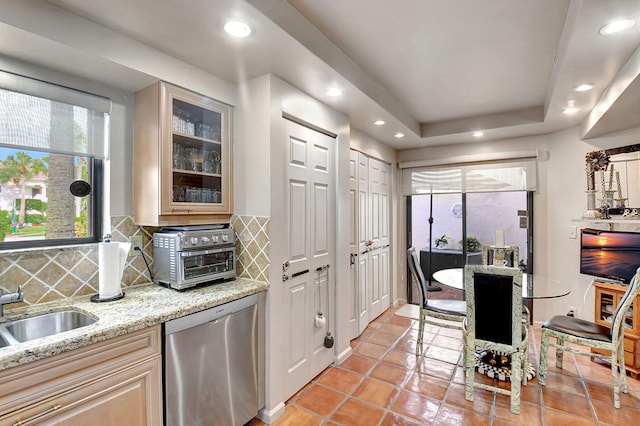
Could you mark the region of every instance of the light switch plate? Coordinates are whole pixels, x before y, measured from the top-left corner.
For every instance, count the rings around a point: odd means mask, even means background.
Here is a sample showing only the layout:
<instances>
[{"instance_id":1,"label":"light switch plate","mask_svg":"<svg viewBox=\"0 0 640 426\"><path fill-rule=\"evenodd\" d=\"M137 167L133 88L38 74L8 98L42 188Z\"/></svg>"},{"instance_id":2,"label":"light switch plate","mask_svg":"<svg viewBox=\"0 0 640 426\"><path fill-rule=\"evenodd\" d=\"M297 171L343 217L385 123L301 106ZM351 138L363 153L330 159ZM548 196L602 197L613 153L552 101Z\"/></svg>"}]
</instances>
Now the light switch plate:
<instances>
[{"instance_id":1,"label":"light switch plate","mask_svg":"<svg viewBox=\"0 0 640 426\"><path fill-rule=\"evenodd\" d=\"M578 238L577 237L577 227L575 226L569 226L568 234L569 238L574 239Z\"/></svg>"}]
</instances>

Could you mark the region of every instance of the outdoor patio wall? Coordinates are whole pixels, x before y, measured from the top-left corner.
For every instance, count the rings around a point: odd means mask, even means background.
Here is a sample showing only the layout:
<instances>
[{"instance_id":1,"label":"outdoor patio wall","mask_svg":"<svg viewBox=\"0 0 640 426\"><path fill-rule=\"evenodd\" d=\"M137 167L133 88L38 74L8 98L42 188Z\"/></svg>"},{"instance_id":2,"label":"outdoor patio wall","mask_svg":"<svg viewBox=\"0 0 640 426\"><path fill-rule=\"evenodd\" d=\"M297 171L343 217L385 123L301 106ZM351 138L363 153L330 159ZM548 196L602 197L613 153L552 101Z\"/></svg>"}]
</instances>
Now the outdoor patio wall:
<instances>
[{"instance_id":1,"label":"outdoor patio wall","mask_svg":"<svg viewBox=\"0 0 640 426\"><path fill-rule=\"evenodd\" d=\"M473 198L468 197L467 214L467 235L478 239L481 244L494 244L495 229L503 229L505 233L505 244L518 246L520 250L520 259L526 260L526 228L520 228L517 213L517 209L526 209L526 197L522 193L504 192L497 193L484 193L480 198L475 193ZM444 249L461 250L462 230L462 217L454 215L452 211L453 205L460 203L460 194L434 194L433 212L432 247L436 248L435 240L445 235L451 237ZM429 195L412 196L412 229L413 245L419 250L429 246Z\"/></svg>"}]
</instances>

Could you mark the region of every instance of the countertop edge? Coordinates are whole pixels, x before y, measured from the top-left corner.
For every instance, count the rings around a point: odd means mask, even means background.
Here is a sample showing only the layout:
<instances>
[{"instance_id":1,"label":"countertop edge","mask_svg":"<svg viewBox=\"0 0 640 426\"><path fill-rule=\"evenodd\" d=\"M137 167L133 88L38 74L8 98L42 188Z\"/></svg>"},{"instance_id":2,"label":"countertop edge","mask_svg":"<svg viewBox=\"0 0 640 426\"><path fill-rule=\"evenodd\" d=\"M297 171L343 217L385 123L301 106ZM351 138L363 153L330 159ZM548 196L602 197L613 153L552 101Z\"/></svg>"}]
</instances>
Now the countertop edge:
<instances>
[{"instance_id":1,"label":"countertop edge","mask_svg":"<svg viewBox=\"0 0 640 426\"><path fill-rule=\"evenodd\" d=\"M124 288L125 297L117 301L104 303L91 303L88 296L84 296L9 310L2 322L13 321L46 313L69 309L80 310L98 318L97 322L91 325L62 333L0 348L0 371L26 364L116 337L185 316L267 290L269 284L242 278L231 281L179 291L166 288L151 283Z\"/></svg>"}]
</instances>

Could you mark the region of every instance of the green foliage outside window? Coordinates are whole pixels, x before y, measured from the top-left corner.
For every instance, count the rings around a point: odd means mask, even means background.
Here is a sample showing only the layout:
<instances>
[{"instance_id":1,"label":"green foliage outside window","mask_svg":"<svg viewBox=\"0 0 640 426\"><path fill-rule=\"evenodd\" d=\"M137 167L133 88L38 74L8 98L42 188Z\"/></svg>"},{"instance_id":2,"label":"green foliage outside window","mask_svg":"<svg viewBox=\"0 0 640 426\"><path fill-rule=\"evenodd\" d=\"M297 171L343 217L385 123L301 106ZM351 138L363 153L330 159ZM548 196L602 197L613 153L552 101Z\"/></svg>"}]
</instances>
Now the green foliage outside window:
<instances>
[{"instance_id":1,"label":"green foliage outside window","mask_svg":"<svg viewBox=\"0 0 640 426\"><path fill-rule=\"evenodd\" d=\"M11 232L11 218L8 211L0 211L0 242L4 240L7 233Z\"/></svg>"}]
</instances>

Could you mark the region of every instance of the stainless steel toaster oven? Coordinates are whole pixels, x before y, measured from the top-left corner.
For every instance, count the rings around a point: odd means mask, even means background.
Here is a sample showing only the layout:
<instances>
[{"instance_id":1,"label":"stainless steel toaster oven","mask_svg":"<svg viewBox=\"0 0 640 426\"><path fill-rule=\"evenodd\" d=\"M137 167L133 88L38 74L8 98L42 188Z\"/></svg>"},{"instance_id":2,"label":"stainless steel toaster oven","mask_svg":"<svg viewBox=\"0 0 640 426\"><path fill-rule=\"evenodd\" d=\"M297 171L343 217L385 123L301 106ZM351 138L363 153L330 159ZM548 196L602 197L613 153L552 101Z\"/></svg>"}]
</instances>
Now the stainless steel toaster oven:
<instances>
[{"instance_id":1,"label":"stainless steel toaster oven","mask_svg":"<svg viewBox=\"0 0 640 426\"><path fill-rule=\"evenodd\" d=\"M163 228L159 231L153 234L154 266L154 282L175 289L181 290L206 283L236 278L236 259L235 236L234 229L228 224L223 225L207 225Z\"/></svg>"}]
</instances>

